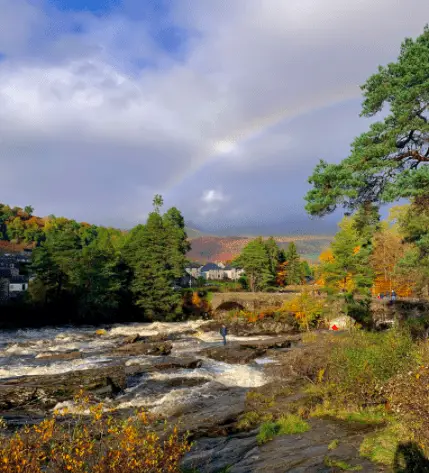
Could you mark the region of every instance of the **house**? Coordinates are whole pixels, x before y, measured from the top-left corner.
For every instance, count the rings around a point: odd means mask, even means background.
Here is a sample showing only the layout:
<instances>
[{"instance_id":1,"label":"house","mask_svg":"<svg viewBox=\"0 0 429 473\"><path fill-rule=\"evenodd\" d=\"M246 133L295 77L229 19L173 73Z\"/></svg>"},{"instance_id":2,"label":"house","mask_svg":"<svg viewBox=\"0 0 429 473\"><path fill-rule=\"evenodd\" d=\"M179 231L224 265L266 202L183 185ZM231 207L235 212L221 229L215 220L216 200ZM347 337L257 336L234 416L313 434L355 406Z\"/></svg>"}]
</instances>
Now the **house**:
<instances>
[{"instance_id":1,"label":"house","mask_svg":"<svg viewBox=\"0 0 429 473\"><path fill-rule=\"evenodd\" d=\"M214 263L209 263L201 268L201 275L205 278L209 280L222 280L227 279L237 281L242 274L244 274L244 270L240 268L236 268L229 265L226 266L222 264L222 266Z\"/></svg>"},{"instance_id":2,"label":"house","mask_svg":"<svg viewBox=\"0 0 429 473\"><path fill-rule=\"evenodd\" d=\"M237 268L230 266L232 265L228 265L224 267L224 271L225 275L228 279L236 281L237 280L244 274L244 270L241 268Z\"/></svg>"},{"instance_id":3,"label":"house","mask_svg":"<svg viewBox=\"0 0 429 473\"><path fill-rule=\"evenodd\" d=\"M213 263L208 263L201 268L201 276L208 280L220 280L224 278L224 273L223 269L218 266L217 264Z\"/></svg>"},{"instance_id":4,"label":"house","mask_svg":"<svg viewBox=\"0 0 429 473\"><path fill-rule=\"evenodd\" d=\"M198 263L190 263L185 269L186 272L190 275L195 278L198 278L202 276L201 271L202 265Z\"/></svg>"},{"instance_id":5,"label":"house","mask_svg":"<svg viewBox=\"0 0 429 473\"><path fill-rule=\"evenodd\" d=\"M0 267L0 299L4 301L9 299L14 298L20 295L24 292L28 290L29 280L27 276L19 275L19 269L13 265L9 267Z\"/></svg>"}]
</instances>

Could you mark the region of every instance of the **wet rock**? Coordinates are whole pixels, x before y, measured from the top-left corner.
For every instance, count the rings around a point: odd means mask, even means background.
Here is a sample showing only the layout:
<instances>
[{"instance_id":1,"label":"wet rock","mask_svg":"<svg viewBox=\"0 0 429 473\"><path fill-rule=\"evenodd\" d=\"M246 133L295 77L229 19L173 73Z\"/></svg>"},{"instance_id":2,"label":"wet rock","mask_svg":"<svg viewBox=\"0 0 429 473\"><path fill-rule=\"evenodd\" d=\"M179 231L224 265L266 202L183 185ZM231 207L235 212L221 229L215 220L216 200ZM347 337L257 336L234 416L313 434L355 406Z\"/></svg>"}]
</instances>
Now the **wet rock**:
<instances>
[{"instance_id":1,"label":"wet rock","mask_svg":"<svg viewBox=\"0 0 429 473\"><path fill-rule=\"evenodd\" d=\"M145 337L143 337L138 334L134 335L133 335L126 337L123 341L123 345L133 344L134 343L142 341L145 341Z\"/></svg>"},{"instance_id":2,"label":"wet rock","mask_svg":"<svg viewBox=\"0 0 429 473\"><path fill-rule=\"evenodd\" d=\"M202 363L202 360L198 358L188 357L179 357L165 356L158 359L152 360L149 362L144 364L137 362L133 363L131 362L125 367L126 375L134 375L146 372L161 371L173 369L194 369L200 367Z\"/></svg>"},{"instance_id":3,"label":"wet rock","mask_svg":"<svg viewBox=\"0 0 429 473\"><path fill-rule=\"evenodd\" d=\"M126 388L127 380L124 364L77 371L53 375L27 376L1 381L0 386L0 410L37 407L48 408L54 407L57 403L72 399L81 389L100 395L107 395L116 394Z\"/></svg>"},{"instance_id":4,"label":"wet rock","mask_svg":"<svg viewBox=\"0 0 429 473\"><path fill-rule=\"evenodd\" d=\"M204 438L196 441L191 452L184 458L183 467L201 469L206 473L214 473L229 467L228 472L233 473L287 473L313 473L332 472L332 468L326 466L325 458L333 458L357 467L362 466L361 471L372 473L378 472L380 468L359 456L359 446L363 439L363 433L352 429L349 425L325 420L310 421L311 429L307 432L300 434L279 436L259 447L256 441L257 430L251 432L238 434L225 438ZM339 440L339 446L334 450L329 450L328 445L335 439Z\"/></svg>"},{"instance_id":5,"label":"wet rock","mask_svg":"<svg viewBox=\"0 0 429 473\"><path fill-rule=\"evenodd\" d=\"M168 341L156 342L152 342L138 341L134 343L129 343L125 345L119 347L111 353L114 355L128 356L143 355L170 355L172 348L172 343Z\"/></svg>"},{"instance_id":6,"label":"wet rock","mask_svg":"<svg viewBox=\"0 0 429 473\"><path fill-rule=\"evenodd\" d=\"M244 320L236 320L232 322L225 321L229 334L239 336L265 335L270 336L282 334L296 333L297 331L292 323L272 320L268 320L253 322L248 322ZM223 322L222 320L211 321L201 326L200 329L205 332L209 332L211 331L218 332Z\"/></svg>"},{"instance_id":7,"label":"wet rock","mask_svg":"<svg viewBox=\"0 0 429 473\"><path fill-rule=\"evenodd\" d=\"M36 357L37 359L53 361L64 360L68 360L79 359L83 357L83 353L77 350L73 351L67 352L50 352L38 354Z\"/></svg>"},{"instance_id":8,"label":"wet rock","mask_svg":"<svg viewBox=\"0 0 429 473\"><path fill-rule=\"evenodd\" d=\"M200 352L203 356L219 361L232 364L247 364L259 357L265 354L266 350L264 347L258 348L246 348L237 343L232 344L228 344L225 346L210 347L205 349Z\"/></svg>"},{"instance_id":9,"label":"wet rock","mask_svg":"<svg viewBox=\"0 0 429 473\"><path fill-rule=\"evenodd\" d=\"M212 436L227 435L235 429L237 418L244 412L245 406L245 398L246 388L228 387L216 382L206 383L206 384L199 389L198 394L194 393L194 395L181 403L176 403L163 406L162 415L168 417L172 422L179 421L179 429L190 432L192 440L204 436Z\"/></svg>"},{"instance_id":10,"label":"wet rock","mask_svg":"<svg viewBox=\"0 0 429 473\"><path fill-rule=\"evenodd\" d=\"M264 350L279 348L290 348L294 342L295 343L301 340L301 335L290 335L292 336L274 338L263 340L259 340L240 342L239 346L243 348L262 349L266 349Z\"/></svg>"}]
</instances>

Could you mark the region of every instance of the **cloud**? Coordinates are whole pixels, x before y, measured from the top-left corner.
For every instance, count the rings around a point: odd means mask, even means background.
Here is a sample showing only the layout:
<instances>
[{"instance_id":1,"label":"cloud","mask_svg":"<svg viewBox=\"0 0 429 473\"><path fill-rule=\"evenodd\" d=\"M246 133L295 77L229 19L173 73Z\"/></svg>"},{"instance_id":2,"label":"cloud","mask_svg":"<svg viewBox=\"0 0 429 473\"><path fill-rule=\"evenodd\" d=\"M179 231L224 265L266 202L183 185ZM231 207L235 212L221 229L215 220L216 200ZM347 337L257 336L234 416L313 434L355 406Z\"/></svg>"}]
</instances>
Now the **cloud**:
<instances>
[{"instance_id":1,"label":"cloud","mask_svg":"<svg viewBox=\"0 0 429 473\"><path fill-rule=\"evenodd\" d=\"M148 9L138 0L125 0L124 6L96 16L86 11L59 11L42 0L0 0L0 53L5 56L0 62L0 164L2 171L2 199L14 205L32 204L40 214L57 213L89 221L129 226L142 219L150 209L153 194L163 193L167 205L177 205L195 224L265 226L280 222L297 222L304 217L302 197L308 187L306 180L318 158L337 161L346 155L352 138L366 127L366 121L358 119L361 84L378 66L396 58L403 37L418 34L424 29L421 19L429 14L427 0L415 0L413 10L405 0L362 0L351 4L338 0L238 0L231 2L172 1L160 10Z\"/></svg>"},{"instance_id":2,"label":"cloud","mask_svg":"<svg viewBox=\"0 0 429 473\"><path fill-rule=\"evenodd\" d=\"M224 194L222 190L209 189L204 191L201 200L202 206L201 204L200 213L204 216L216 214L222 208L222 204L226 203L230 198Z\"/></svg>"}]
</instances>

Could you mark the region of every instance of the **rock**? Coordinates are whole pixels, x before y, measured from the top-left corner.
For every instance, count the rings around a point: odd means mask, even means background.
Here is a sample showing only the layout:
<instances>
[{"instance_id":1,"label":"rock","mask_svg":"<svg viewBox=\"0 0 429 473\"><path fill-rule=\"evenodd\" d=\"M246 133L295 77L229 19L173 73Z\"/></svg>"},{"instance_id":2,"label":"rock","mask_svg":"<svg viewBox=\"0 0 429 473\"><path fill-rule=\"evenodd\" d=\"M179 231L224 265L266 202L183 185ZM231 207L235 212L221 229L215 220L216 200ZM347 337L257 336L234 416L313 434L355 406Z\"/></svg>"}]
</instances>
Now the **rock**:
<instances>
[{"instance_id":1,"label":"rock","mask_svg":"<svg viewBox=\"0 0 429 473\"><path fill-rule=\"evenodd\" d=\"M104 329L97 329L95 333L96 333L96 335L102 336L107 334L107 331Z\"/></svg>"},{"instance_id":2,"label":"rock","mask_svg":"<svg viewBox=\"0 0 429 473\"><path fill-rule=\"evenodd\" d=\"M134 335L133 335L126 337L123 341L123 345L131 344L135 343L139 341L145 341L145 338L141 336L138 334Z\"/></svg>"},{"instance_id":3,"label":"rock","mask_svg":"<svg viewBox=\"0 0 429 473\"><path fill-rule=\"evenodd\" d=\"M286 337L280 337L263 340L247 341L238 343L243 348L262 349L285 348L291 348L292 344L297 342L301 340L301 335L294 335Z\"/></svg>"},{"instance_id":4,"label":"rock","mask_svg":"<svg viewBox=\"0 0 429 473\"><path fill-rule=\"evenodd\" d=\"M128 363L125 369L127 375L136 375L145 372L161 371L165 370L174 369L194 369L200 367L202 363L201 359L189 357L178 357L166 356L159 359L151 361L150 363L144 364L136 362L137 363L133 363L132 360Z\"/></svg>"},{"instance_id":5,"label":"rock","mask_svg":"<svg viewBox=\"0 0 429 473\"><path fill-rule=\"evenodd\" d=\"M244 388L228 387L216 382L209 382L198 388L198 394L194 393L191 397L183 399L181 403L172 403L169 405L163 405L161 414L169 418L171 422L179 421L179 429L184 431L190 431L192 440L204 436L210 436L227 435L235 429L237 418L244 412L245 406L245 394L247 390Z\"/></svg>"},{"instance_id":6,"label":"rock","mask_svg":"<svg viewBox=\"0 0 429 473\"><path fill-rule=\"evenodd\" d=\"M200 352L202 355L215 360L233 364L246 364L265 354L267 348L246 348L237 344L228 344L225 346L206 348Z\"/></svg>"},{"instance_id":7,"label":"rock","mask_svg":"<svg viewBox=\"0 0 429 473\"><path fill-rule=\"evenodd\" d=\"M336 318L330 321L329 326L329 330L344 330L352 328L355 324L355 320L352 317L345 315Z\"/></svg>"},{"instance_id":8,"label":"rock","mask_svg":"<svg viewBox=\"0 0 429 473\"><path fill-rule=\"evenodd\" d=\"M166 342L150 342L138 341L134 343L129 343L125 345L119 347L112 352L113 355L127 355L131 356L140 355L170 355L172 348L172 343L168 341Z\"/></svg>"},{"instance_id":9,"label":"rock","mask_svg":"<svg viewBox=\"0 0 429 473\"><path fill-rule=\"evenodd\" d=\"M300 434L279 436L261 446L257 445L256 436L258 431L237 434L224 438L203 438L196 441L191 451L184 457L182 467L200 469L206 473L215 473L227 468L229 473L283 473L326 472L334 470L326 466L324 458L328 457L361 468L363 472L374 473L379 471L379 467L359 456L359 446L364 436L362 432L350 430L347 425L325 420L310 421L311 429L307 432ZM328 446L334 439L339 439L339 446L333 451L328 450Z\"/></svg>"},{"instance_id":10,"label":"rock","mask_svg":"<svg viewBox=\"0 0 429 473\"><path fill-rule=\"evenodd\" d=\"M221 471L226 471L227 468L238 463L252 454L257 451L258 446L256 438L258 430L250 432L244 432L227 437L209 438L202 438L196 441L191 450L185 457L181 464L183 471L203 471L206 473L217 473Z\"/></svg>"},{"instance_id":11,"label":"rock","mask_svg":"<svg viewBox=\"0 0 429 473\"><path fill-rule=\"evenodd\" d=\"M237 319L232 322L225 321L229 334L239 336L262 335L274 335L296 333L295 327L291 324L287 322L276 321L272 319L254 322L248 322L244 320ZM221 319L218 321L211 321L201 326L200 330L207 332L213 331L218 333L222 323Z\"/></svg>"},{"instance_id":12,"label":"rock","mask_svg":"<svg viewBox=\"0 0 429 473\"><path fill-rule=\"evenodd\" d=\"M64 352L51 352L41 353L36 356L37 359L48 360L52 361L63 360L70 360L82 358L83 356L82 352L75 350L76 351Z\"/></svg>"},{"instance_id":13,"label":"rock","mask_svg":"<svg viewBox=\"0 0 429 473\"><path fill-rule=\"evenodd\" d=\"M81 389L100 395L116 394L126 388L127 380L124 364L111 366L68 372L54 375L26 376L2 381L0 385L0 410L6 410L20 408L38 407L53 408L57 403L72 399Z\"/></svg>"}]
</instances>

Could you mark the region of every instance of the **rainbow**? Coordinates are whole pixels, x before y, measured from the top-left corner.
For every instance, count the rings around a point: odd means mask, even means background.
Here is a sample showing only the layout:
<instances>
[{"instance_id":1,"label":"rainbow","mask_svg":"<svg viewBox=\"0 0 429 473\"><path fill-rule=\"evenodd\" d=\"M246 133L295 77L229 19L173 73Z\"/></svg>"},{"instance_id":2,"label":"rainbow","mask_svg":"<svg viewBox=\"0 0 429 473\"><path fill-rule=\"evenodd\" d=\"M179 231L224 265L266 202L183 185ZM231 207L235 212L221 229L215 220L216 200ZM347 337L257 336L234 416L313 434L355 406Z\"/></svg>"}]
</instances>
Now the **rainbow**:
<instances>
[{"instance_id":1,"label":"rainbow","mask_svg":"<svg viewBox=\"0 0 429 473\"><path fill-rule=\"evenodd\" d=\"M333 106L343 102L355 99L361 95L359 87L355 86L348 86L343 89L328 95L324 95L307 102L301 102L297 107L282 108L266 116L256 118L243 128L232 133L228 136L207 146L207 151L201 155L192 160L191 164L180 173L176 174L167 184L166 190L168 193L199 171L216 160L226 156L233 157L233 151L266 133L271 128L287 120L291 120L307 114L310 112Z\"/></svg>"}]
</instances>

